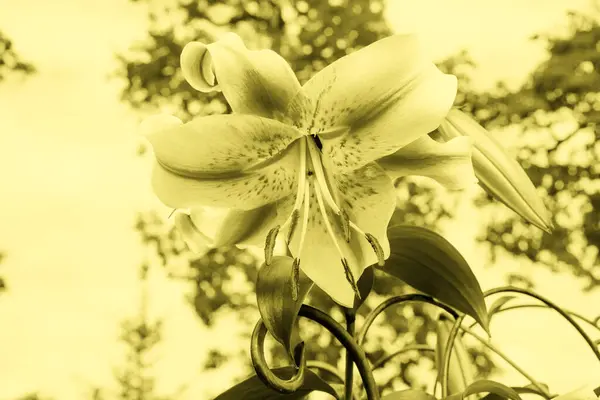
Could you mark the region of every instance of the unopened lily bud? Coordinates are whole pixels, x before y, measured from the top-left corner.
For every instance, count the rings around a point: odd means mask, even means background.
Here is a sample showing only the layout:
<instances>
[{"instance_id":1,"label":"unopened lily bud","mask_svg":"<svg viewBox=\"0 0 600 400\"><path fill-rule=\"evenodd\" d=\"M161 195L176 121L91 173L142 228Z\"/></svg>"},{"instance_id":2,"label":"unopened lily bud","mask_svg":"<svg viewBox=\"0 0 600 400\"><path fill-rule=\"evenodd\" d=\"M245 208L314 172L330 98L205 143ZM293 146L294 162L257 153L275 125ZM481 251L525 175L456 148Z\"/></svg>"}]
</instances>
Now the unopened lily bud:
<instances>
[{"instance_id":1,"label":"unopened lily bud","mask_svg":"<svg viewBox=\"0 0 600 400\"><path fill-rule=\"evenodd\" d=\"M555 397L554 396L554 400L596 400L600 399L600 383L590 384L565 394Z\"/></svg>"},{"instance_id":2,"label":"unopened lily bud","mask_svg":"<svg viewBox=\"0 0 600 400\"><path fill-rule=\"evenodd\" d=\"M468 353L462 341L460 336L457 336L451 353L451 357L448 372L448 394L450 395L463 392L470 383L474 381L475 374L475 370ZM439 372L443 367L443 359L447 346L450 332L453 326L453 322L443 315L439 315L436 328L437 338L436 353L436 365Z\"/></svg>"},{"instance_id":3,"label":"unopened lily bud","mask_svg":"<svg viewBox=\"0 0 600 400\"><path fill-rule=\"evenodd\" d=\"M481 186L491 195L502 202L522 217L539 228L549 233L553 227L550 216L543 202L537 193L533 184L523 169L513 158L509 156L500 144L496 142L489 132L468 115L457 109L452 108L438 129L442 137L446 141L459 136L467 136L473 139L472 161L476 176Z\"/></svg>"}]
</instances>

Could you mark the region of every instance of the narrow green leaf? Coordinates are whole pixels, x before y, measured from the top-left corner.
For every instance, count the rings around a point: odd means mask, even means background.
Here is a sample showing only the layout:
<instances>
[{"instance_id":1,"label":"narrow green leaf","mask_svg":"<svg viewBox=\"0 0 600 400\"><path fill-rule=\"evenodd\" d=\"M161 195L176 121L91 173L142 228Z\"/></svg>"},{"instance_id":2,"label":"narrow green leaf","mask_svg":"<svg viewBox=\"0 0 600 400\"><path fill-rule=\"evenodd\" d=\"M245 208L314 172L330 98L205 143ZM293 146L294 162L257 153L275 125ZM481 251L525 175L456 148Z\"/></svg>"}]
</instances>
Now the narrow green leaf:
<instances>
[{"instance_id":1,"label":"narrow green leaf","mask_svg":"<svg viewBox=\"0 0 600 400\"><path fill-rule=\"evenodd\" d=\"M437 400L434 396L423 391L414 389L405 390L394 392L382 397L381 400Z\"/></svg>"},{"instance_id":2,"label":"narrow green leaf","mask_svg":"<svg viewBox=\"0 0 600 400\"><path fill-rule=\"evenodd\" d=\"M305 376L303 384L296 392L287 394L280 393L268 387L255 375L232 387L225 392L216 397L214 400L276 400L280 399L293 400L297 400L304 399L310 392L317 391L328 393L336 398L336 391L328 384L311 371L307 369L305 372ZM294 375L295 371L294 367L273 368L273 372L282 379L289 379Z\"/></svg>"},{"instance_id":3,"label":"narrow green leaf","mask_svg":"<svg viewBox=\"0 0 600 400\"><path fill-rule=\"evenodd\" d=\"M530 384L523 387L511 387L515 392L519 394L535 394L545 398L547 394L540 392L534 385ZM503 400L507 397L492 393L487 394L489 395L484 396L481 400ZM541 383L541 385L549 394L549 389L547 385Z\"/></svg>"},{"instance_id":4,"label":"narrow green leaf","mask_svg":"<svg viewBox=\"0 0 600 400\"><path fill-rule=\"evenodd\" d=\"M503 296L494 301L490 307L488 309L488 315L490 316L498 312L506 303L515 298L516 298L516 296L506 295L508 296Z\"/></svg>"},{"instance_id":5,"label":"narrow green leaf","mask_svg":"<svg viewBox=\"0 0 600 400\"><path fill-rule=\"evenodd\" d=\"M363 273L357 283L358 288L361 298L359 299L355 296L354 305L354 310L358 310L362 304L363 304L370 293L372 289L374 282L374 271L373 267L368 267Z\"/></svg>"},{"instance_id":6,"label":"narrow green leaf","mask_svg":"<svg viewBox=\"0 0 600 400\"><path fill-rule=\"evenodd\" d=\"M274 256L270 265L263 264L258 271L256 290L257 294L257 303L261 317L267 329L275 339L285 347L290 359L295 362L293 355L293 350L300 340L295 323L299 310L306 296L314 283L300 270L299 287L297 301L292 299L292 270L293 258L285 256Z\"/></svg>"},{"instance_id":7,"label":"narrow green leaf","mask_svg":"<svg viewBox=\"0 0 600 400\"><path fill-rule=\"evenodd\" d=\"M501 383L489 380L480 380L474 382L467 387L463 393L447 397L446 400L454 400L455 396L459 396L455 399L463 399L471 395L487 392L490 394L483 399L492 400L508 399L513 400L522 400L519 394L512 388Z\"/></svg>"},{"instance_id":8,"label":"narrow green leaf","mask_svg":"<svg viewBox=\"0 0 600 400\"><path fill-rule=\"evenodd\" d=\"M404 225L398 225L388 228L388 236L390 241L391 253L384 266L375 266L383 271L400 279L416 289L435 298L444 303L474 318L489 333L489 319L483 294L480 285L468 264L456 248L440 235L426 228Z\"/></svg>"}]
</instances>

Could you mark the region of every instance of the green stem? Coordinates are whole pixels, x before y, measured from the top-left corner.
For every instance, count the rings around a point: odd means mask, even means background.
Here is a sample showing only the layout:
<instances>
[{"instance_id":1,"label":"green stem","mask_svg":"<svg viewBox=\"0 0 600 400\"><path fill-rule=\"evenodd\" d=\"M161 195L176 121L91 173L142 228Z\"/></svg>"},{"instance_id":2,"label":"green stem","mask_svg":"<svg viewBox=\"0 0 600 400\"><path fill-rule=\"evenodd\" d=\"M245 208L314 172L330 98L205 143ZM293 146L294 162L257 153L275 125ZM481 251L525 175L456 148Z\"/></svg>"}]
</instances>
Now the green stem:
<instances>
[{"instance_id":1,"label":"green stem","mask_svg":"<svg viewBox=\"0 0 600 400\"><path fill-rule=\"evenodd\" d=\"M456 319L454 324L449 334L445 351L444 350L442 369L439 373L440 377L442 393L442 398L445 399L448 395L448 373L453 347L460 328L461 324L465 317L464 315Z\"/></svg>"},{"instance_id":2,"label":"green stem","mask_svg":"<svg viewBox=\"0 0 600 400\"><path fill-rule=\"evenodd\" d=\"M370 365L365 353L352 336L341 326L335 320L325 313L313 307L306 305L302 305L298 315L312 320L318 323L329 331L348 351L352 359L356 365L364 385L368 400L380 400L380 396L373 375Z\"/></svg>"},{"instance_id":3,"label":"green stem","mask_svg":"<svg viewBox=\"0 0 600 400\"><path fill-rule=\"evenodd\" d=\"M549 399L550 395L541 384L537 381L530 375L520 367L505 354L490 342L481 337L475 333L470 329L466 327L461 326L460 329L472 336L480 342L489 349L495 353L503 359L517 371L530 381L545 397Z\"/></svg>"},{"instance_id":4,"label":"green stem","mask_svg":"<svg viewBox=\"0 0 600 400\"><path fill-rule=\"evenodd\" d=\"M426 345L414 344L403 348L396 351L386 356L384 356L379 360L373 364L373 370L380 368L393 358L401 354L411 351L421 351L434 352L434 354L436 350Z\"/></svg>"},{"instance_id":5,"label":"green stem","mask_svg":"<svg viewBox=\"0 0 600 400\"><path fill-rule=\"evenodd\" d=\"M486 297L499 293L509 292L518 293L532 297L544 303L555 310L573 326L587 343L592 350L598 360L600 361L600 351L592 339L587 334L568 313L551 301L538 294L528 290L509 286L490 289L483 295Z\"/></svg>"},{"instance_id":6,"label":"green stem","mask_svg":"<svg viewBox=\"0 0 600 400\"><path fill-rule=\"evenodd\" d=\"M354 363L349 350L346 348L345 371L345 381L344 400L352 400L353 390L353 381ZM343 307L346 323L346 331L352 336L354 336L355 330L355 325L356 313L354 309Z\"/></svg>"},{"instance_id":7,"label":"green stem","mask_svg":"<svg viewBox=\"0 0 600 400\"><path fill-rule=\"evenodd\" d=\"M407 302L415 302L413 301L425 302L436 306L444 310L450 314L456 319L459 315L453 309L446 305L437 301L430 296L419 294L409 294L405 295L393 297L386 300L368 314L356 338L358 345L362 345L369 329L378 315L391 306Z\"/></svg>"}]
</instances>

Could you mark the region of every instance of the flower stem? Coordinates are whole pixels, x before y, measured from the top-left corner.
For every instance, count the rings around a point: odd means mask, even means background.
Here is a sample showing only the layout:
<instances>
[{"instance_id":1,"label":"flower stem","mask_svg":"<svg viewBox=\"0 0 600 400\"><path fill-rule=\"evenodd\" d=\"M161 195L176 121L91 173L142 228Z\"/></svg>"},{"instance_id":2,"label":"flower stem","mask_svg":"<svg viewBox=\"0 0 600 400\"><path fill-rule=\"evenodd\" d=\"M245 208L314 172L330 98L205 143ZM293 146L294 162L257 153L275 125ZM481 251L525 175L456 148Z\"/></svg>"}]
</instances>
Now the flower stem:
<instances>
[{"instance_id":1,"label":"flower stem","mask_svg":"<svg viewBox=\"0 0 600 400\"><path fill-rule=\"evenodd\" d=\"M355 340L343 327L327 314L313 307L306 305L302 305L298 315L309 319L316 322L328 330L346 349L356 365L364 385L368 400L379 400L380 398L370 365L365 353Z\"/></svg>"},{"instance_id":2,"label":"flower stem","mask_svg":"<svg viewBox=\"0 0 600 400\"><path fill-rule=\"evenodd\" d=\"M458 315L451 307L439 302L431 297L423 294L418 294L409 294L390 298L385 301L368 314L356 338L357 343L360 345L364 342L366 335L370 327L379 314L380 314L386 309L393 305L398 304L417 301L424 302L434 305L444 310L450 314L456 319Z\"/></svg>"},{"instance_id":3,"label":"flower stem","mask_svg":"<svg viewBox=\"0 0 600 400\"><path fill-rule=\"evenodd\" d=\"M600 351L594 342L569 314L556 304L542 296L529 290L508 286L488 290L484 295L486 297L499 293L510 292L518 293L532 297L542 302L551 308L555 310L573 326L587 343L592 350L598 360L600 361Z\"/></svg>"},{"instance_id":4,"label":"flower stem","mask_svg":"<svg viewBox=\"0 0 600 400\"><path fill-rule=\"evenodd\" d=\"M448 374L453 347L460 328L465 316L463 315L456 319L455 318L455 322L448 336L446 348L443 355L443 362L441 371L439 371L439 380L441 383L442 394L442 398L446 398L448 395Z\"/></svg>"},{"instance_id":5,"label":"flower stem","mask_svg":"<svg viewBox=\"0 0 600 400\"><path fill-rule=\"evenodd\" d=\"M344 400L352 400L353 388L353 381L354 363L349 350L346 348L345 373L345 383ZM343 307L344 314L346 322L346 331L352 336L354 336L355 330L355 322L356 314L355 310L351 308L347 308Z\"/></svg>"}]
</instances>

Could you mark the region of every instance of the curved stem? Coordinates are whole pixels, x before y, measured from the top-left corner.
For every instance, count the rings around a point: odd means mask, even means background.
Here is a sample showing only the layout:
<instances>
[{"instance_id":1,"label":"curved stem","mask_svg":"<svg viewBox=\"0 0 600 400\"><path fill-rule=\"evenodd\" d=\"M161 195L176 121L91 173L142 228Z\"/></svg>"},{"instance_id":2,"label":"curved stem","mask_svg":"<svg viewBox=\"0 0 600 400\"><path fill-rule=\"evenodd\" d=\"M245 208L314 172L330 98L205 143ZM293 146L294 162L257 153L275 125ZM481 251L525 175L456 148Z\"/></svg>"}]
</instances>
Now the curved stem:
<instances>
[{"instance_id":1,"label":"curved stem","mask_svg":"<svg viewBox=\"0 0 600 400\"><path fill-rule=\"evenodd\" d=\"M266 327L261 318L257 323L251 337L251 359L256 373L259 378L264 384L281 393L287 394L292 393L299 389L302 385L304 381L305 370L306 364L304 343L300 343L294 350L294 360L299 367L294 375L287 380L280 378L268 367L264 353L264 342L267 331Z\"/></svg>"},{"instance_id":2,"label":"curved stem","mask_svg":"<svg viewBox=\"0 0 600 400\"><path fill-rule=\"evenodd\" d=\"M472 336L480 342L489 349L495 353L503 359L510 365L518 372L531 382L531 384L535 386L546 398L550 398L550 395L541 384L519 366L494 345L485 339L481 337L466 327L461 326L460 329Z\"/></svg>"},{"instance_id":3,"label":"curved stem","mask_svg":"<svg viewBox=\"0 0 600 400\"><path fill-rule=\"evenodd\" d=\"M519 305L509 306L498 309L495 313L489 314L490 320L493 315L506 311L524 308L534 308L553 309L545 304L521 304ZM563 309L567 314L584 322L591 326L600 331L600 326L596 325L593 321L575 312ZM476 321L469 326L469 328L473 328L477 323Z\"/></svg>"},{"instance_id":4,"label":"curved stem","mask_svg":"<svg viewBox=\"0 0 600 400\"><path fill-rule=\"evenodd\" d=\"M587 334L568 313L551 301L538 294L528 290L510 286L506 286L489 290L483 295L486 297L494 294L506 292L511 292L523 294L537 299L555 310L569 322L578 332L582 336L594 353L600 362L600 351L597 347L594 342Z\"/></svg>"},{"instance_id":5,"label":"curved stem","mask_svg":"<svg viewBox=\"0 0 600 400\"><path fill-rule=\"evenodd\" d=\"M434 305L444 310L450 314L456 319L458 316L457 312L450 307L444 304L439 302L431 297L423 294L409 294L405 295L393 297L385 301L368 314L358 334L356 339L359 346L364 342L368 330L373 323L377 316L389 307L400 303L417 301L424 302Z\"/></svg>"},{"instance_id":6,"label":"curved stem","mask_svg":"<svg viewBox=\"0 0 600 400\"><path fill-rule=\"evenodd\" d=\"M442 366L442 370L439 372L441 384L442 394L442 398L446 398L448 395L448 373L453 347L460 328L465 316L463 315L456 319L447 339L447 343L446 348L444 352L443 358L444 362Z\"/></svg>"},{"instance_id":7,"label":"curved stem","mask_svg":"<svg viewBox=\"0 0 600 400\"><path fill-rule=\"evenodd\" d=\"M298 315L309 319L318 323L325 328L344 346L355 363L362 379L364 385L368 400L379 400L380 398L370 365L363 350L359 346L352 336L341 326L327 314L313 307L306 305L302 305Z\"/></svg>"},{"instance_id":8,"label":"curved stem","mask_svg":"<svg viewBox=\"0 0 600 400\"><path fill-rule=\"evenodd\" d=\"M354 365L353 360L348 349L346 350L345 369L345 379L344 400L352 400L353 390L353 381ZM346 321L346 331L352 336L354 335L355 327L355 322L356 314L354 309L344 307L344 313Z\"/></svg>"},{"instance_id":9,"label":"curved stem","mask_svg":"<svg viewBox=\"0 0 600 400\"><path fill-rule=\"evenodd\" d=\"M399 355L411 351L421 351L434 352L434 354L436 350L426 345L416 344L414 345L410 345L396 351L386 356L384 356L379 360L373 364L372 369L374 370L379 368L386 364L390 360Z\"/></svg>"}]
</instances>

